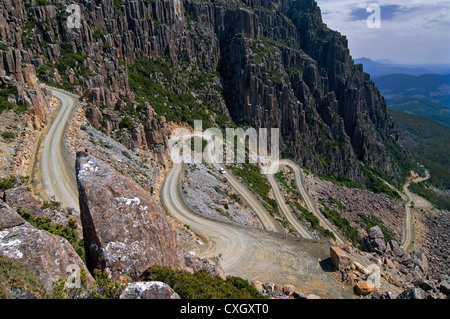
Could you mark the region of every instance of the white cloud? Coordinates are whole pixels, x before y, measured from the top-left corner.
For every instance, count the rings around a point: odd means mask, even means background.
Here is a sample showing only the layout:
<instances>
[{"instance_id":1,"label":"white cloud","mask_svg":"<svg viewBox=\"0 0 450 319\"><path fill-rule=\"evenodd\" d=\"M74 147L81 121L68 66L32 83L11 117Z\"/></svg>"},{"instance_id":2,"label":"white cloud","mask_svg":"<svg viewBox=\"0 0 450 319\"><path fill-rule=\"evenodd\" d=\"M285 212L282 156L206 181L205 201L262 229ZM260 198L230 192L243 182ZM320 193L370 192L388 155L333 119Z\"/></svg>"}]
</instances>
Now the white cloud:
<instances>
[{"instance_id":1,"label":"white cloud","mask_svg":"<svg viewBox=\"0 0 450 319\"><path fill-rule=\"evenodd\" d=\"M450 0L424 0L420 1L394 0L390 1L380 0L376 1L340 0L317 0L322 12L324 22L331 28L347 36L351 53L354 58L365 56L376 60L386 58L402 63L450 63ZM382 7L381 29L371 29L367 27L365 16L360 14L359 20L354 17L353 13L358 10L365 9L370 4L376 4ZM389 19L383 19L383 6L390 6L391 13Z\"/></svg>"}]
</instances>

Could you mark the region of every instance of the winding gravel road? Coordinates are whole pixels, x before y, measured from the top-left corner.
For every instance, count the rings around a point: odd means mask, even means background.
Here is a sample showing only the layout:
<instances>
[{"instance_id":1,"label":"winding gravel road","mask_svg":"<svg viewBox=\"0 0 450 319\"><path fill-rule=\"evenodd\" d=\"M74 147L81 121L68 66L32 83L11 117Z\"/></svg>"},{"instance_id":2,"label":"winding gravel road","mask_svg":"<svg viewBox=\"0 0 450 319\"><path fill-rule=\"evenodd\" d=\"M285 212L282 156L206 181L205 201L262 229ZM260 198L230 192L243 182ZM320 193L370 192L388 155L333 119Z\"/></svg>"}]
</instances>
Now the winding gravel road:
<instances>
[{"instance_id":1,"label":"winding gravel road","mask_svg":"<svg viewBox=\"0 0 450 319\"><path fill-rule=\"evenodd\" d=\"M346 241L340 233L334 229L329 220L325 218L317 208L314 200L306 190L304 186L305 180L303 170L293 161L286 159L278 160L279 167L286 166L291 167L294 173L294 178L296 183L297 189L300 193L309 211L313 213L319 220L322 227L334 233L336 240L340 243L346 243ZM274 191L274 194L283 213L294 228L303 238L311 238L309 232L306 231L304 226L299 222L297 217L293 215L292 211L288 205L286 205L285 200L282 196L275 178L274 174L268 174L269 181Z\"/></svg>"},{"instance_id":2,"label":"winding gravel road","mask_svg":"<svg viewBox=\"0 0 450 319\"><path fill-rule=\"evenodd\" d=\"M414 238L414 229L412 219L412 213L411 206L414 202L414 208L421 209L428 209L432 207L430 203L421 197L416 194L409 191L409 187L412 182L416 183L424 181L429 179L430 175L428 170L426 170L426 176L422 178L419 178L413 181L408 181L404 186L404 193L407 198L405 205L405 211L406 211L404 232L403 241L401 245L406 252L412 249Z\"/></svg>"},{"instance_id":3,"label":"winding gravel road","mask_svg":"<svg viewBox=\"0 0 450 319\"><path fill-rule=\"evenodd\" d=\"M74 167L74 162L67 149L64 139L65 134L73 114L78 105L78 100L76 96L71 94L54 88L50 88L53 94L60 102L60 109L53 121L44 139L38 161L39 169L34 169L33 176L40 178L40 184L38 183L39 192L44 199L49 200L54 200L61 203L63 207L72 208L79 213L79 207L78 192Z\"/></svg>"},{"instance_id":4,"label":"winding gravel road","mask_svg":"<svg viewBox=\"0 0 450 319\"><path fill-rule=\"evenodd\" d=\"M351 298L352 293L335 284L330 272L324 271L322 261L329 257L329 244L323 241L304 238L285 237L279 233L269 231L275 228L271 219L263 215L262 219L265 231L242 227L235 224L221 222L207 218L202 215L192 212L184 205L179 180L182 174L184 165L182 161L174 160L172 169L168 173L160 193L160 200L166 211L179 221L187 225L197 234L202 237L206 245L200 246L199 257L220 256L220 263L227 275L239 276L248 280L255 280L276 282L282 284L290 283L305 291L333 297ZM172 138L169 143L171 148L179 140L189 138L194 135ZM222 168L218 163L209 159L209 163L216 169ZM245 188L237 179L235 189L240 193L238 186ZM225 175L230 182L231 174L227 171ZM265 214L269 215L265 209L257 214ZM207 150L204 154L211 154Z\"/></svg>"},{"instance_id":5,"label":"winding gravel road","mask_svg":"<svg viewBox=\"0 0 450 319\"><path fill-rule=\"evenodd\" d=\"M351 298L352 293L335 284L330 272L324 271L322 261L329 257L329 245L324 241L286 237L279 234L280 227L250 192L230 173L225 174L229 182L243 197L260 218L266 231L262 231L207 219L191 212L184 206L180 196L180 185L179 180L184 164L174 163L166 179L160 194L163 206L177 219L191 226L193 230L205 239L206 244L200 253L202 257L221 256L221 264L227 275L235 275L251 280L270 281L282 284L290 283L307 293L313 293L334 298ZM61 202L63 206L72 208L79 212L78 196L73 161L64 142L64 136L78 102L76 97L63 91L52 89L53 94L61 101L60 109L45 137L38 161L39 168L34 176L40 175L41 184L40 188L45 198ZM212 163L218 169L222 167L216 163Z\"/></svg>"}]
</instances>

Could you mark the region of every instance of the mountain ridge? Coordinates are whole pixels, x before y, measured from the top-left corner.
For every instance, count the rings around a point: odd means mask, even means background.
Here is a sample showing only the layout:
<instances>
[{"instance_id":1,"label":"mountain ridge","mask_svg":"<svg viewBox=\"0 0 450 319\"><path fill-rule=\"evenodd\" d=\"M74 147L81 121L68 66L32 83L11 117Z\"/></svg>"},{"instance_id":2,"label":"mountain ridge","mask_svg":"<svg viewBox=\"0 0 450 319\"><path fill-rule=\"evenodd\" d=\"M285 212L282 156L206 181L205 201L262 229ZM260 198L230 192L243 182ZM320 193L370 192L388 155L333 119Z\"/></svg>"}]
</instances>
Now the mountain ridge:
<instances>
[{"instance_id":1,"label":"mountain ridge","mask_svg":"<svg viewBox=\"0 0 450 319\"><path fill-rule=\"evenodd\" d=\"M66 23L69 15L61 1L53 1L51 5L37 5L31 1L18 1L13 8L9 2L3 5L3 18L8 24L3 30L5 45L10 48L15 43L23 56L33 53L33 58L26 58L34 66L41 81L70 89L90 102L86 115L93 126L110 134L118 132L119 140L131 149L140 149L144 146L164 153L167 149L167 125L164 120L170 117L176 121L192 122L194 117L216 125L219 121L224 125L247 123L254 127L279 127L282 138L281 151L291 151L293 159L317 173L348 176L353 181L364 183L364 176L359 167L358 161L388 176L398 185L405 175L385 146L386 142L397 145L398 134L386 111L386 105L380 93L360 66L353 64L346 37L329 29L322 22L320 9L315 1L267 0L223 1L207 2L190 0L176 1L77 1L81 14L81 28L69 28ZM149 121L148 105L157 111ZM149 61L153 66L153 72L146 70ZM19 34L11 32L15 27L23 31ZM154 65L157 59L165 62Z\"/></svg>"},{"instance_id":2,"label":"mountain ridge","mask_svg":"<svg viewBox=\"0 0 450 319\"><path fill-rule=\"evenodd\" d=\"M363 64L365 72L369 73L374 80L382 76L392 74L405 74L409 75L418 76L425 74L446 74L450 73L450 65L442 64L428 64L430 65L423 64L419 64L415 65L411 64L404 64L384 59L375 61L369 58L363 57L354 59L355 64Z\"/></svg>"}]
</instances>

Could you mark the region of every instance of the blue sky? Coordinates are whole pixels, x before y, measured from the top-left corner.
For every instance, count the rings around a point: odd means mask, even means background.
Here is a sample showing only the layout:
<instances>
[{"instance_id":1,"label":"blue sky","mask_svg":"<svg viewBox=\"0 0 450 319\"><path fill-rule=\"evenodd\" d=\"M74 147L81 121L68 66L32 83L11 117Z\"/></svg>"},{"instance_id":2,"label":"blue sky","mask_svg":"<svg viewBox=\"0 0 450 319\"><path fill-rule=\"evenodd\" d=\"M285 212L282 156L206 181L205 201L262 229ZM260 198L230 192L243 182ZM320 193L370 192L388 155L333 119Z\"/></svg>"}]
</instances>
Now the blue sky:
<instances>
[{"instance_id":1,"label":"blue sky","mask_svg":"<svg viewBox=\"0 0 450 319\"><path fill-rule=\"evenodd\" d=\"M347 0L316 0L322 12L323 21L331 28L346 36L349 42L350 52L353 58L367 57L375 60L388 59L399 63L412 64L450 64L450 0L393 0L389 1L377 0L369 1ZM372 13L365 10L371 4L378 5L381 9L381 28L368 28L367 19Z\"/></svg>"}]
</instances>

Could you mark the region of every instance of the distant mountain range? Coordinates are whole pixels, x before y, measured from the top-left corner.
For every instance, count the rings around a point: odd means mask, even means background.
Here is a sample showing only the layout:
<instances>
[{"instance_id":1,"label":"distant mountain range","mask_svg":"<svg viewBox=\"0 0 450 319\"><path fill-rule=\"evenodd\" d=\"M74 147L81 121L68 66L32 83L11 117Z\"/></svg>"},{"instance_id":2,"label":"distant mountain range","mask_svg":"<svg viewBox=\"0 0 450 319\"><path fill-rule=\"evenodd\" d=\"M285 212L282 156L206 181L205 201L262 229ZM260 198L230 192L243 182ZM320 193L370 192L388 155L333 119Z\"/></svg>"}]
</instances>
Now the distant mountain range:
<instances>
[{"instance_id":1,"label":"distant mountain range","mask_svg":"<svg viewBox=\"0 0 450 319\"><path fill-rule=\"evenodd\" d=\"M413 114L419 115L446 125L450 127L450 74L445 75L435 74L427 74L416 76L401 74L392 74L383 76L374 80L381 93L385 98L389 108L395 110Z\"/></svg>"},{"instance_id":2,"label":"distant mountain range","mask_svg":"<svg viewBox=\"0 0 450 319\"><path fill-rule=\"evenodd\" d=\"M374 81L382 94L387 101L391 101L406 98L426 98L436 102L442 103L450 106L450 74L443 75L437 74L426 74L418 76L414 76L405 74L391 74L376 78Z\"/></svg>"},{"instance_id":3,"label":"distant mountain range","mask_svg":"<svg viewBox=\"0 0 450 319\"><path fill-rule=\"evenodd\" d=\"M425 74L450 74L450 65L414 65L400 64L389 60L383 59L385 60L374 61L368 58L363 57L354 60L355 64L362 64L365 72L370 74L372 79L376 79L381 76L385 75L394 74L405 74L410 75L417 76Z\"/></svg>"}]
</instances>

